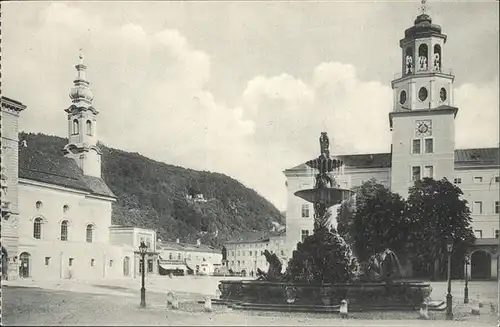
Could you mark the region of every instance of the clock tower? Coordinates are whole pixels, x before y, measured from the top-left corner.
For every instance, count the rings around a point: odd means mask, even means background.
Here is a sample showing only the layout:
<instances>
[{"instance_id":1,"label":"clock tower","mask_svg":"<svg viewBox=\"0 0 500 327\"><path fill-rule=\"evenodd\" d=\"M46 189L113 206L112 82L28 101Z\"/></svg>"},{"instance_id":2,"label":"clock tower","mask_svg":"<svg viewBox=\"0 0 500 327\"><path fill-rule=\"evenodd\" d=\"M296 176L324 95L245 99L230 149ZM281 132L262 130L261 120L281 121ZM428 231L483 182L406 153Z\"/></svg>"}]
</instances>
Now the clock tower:
<instances>
[{"instance_id":1,"label":"clock tower","mask_svg":"<svg viewBox=\"0 0 500 327\"><path fill-rule=\"evenodd\" d=\"M413 185L415 180L427 177L438 179L445 177L452 180L454 168L455 125L454 120L458 110L453 105L453 87L454 75L444 72L444 46L448 37L443 34L440 26L432 23L432 19L427 13L426 1L422 0L421 12L414 21L414 25L406 30L404 38L400 40L401 54L401 74L391 83L394 94L394 103L393 110L389 115L392 138L391 190L407 197L409 187Z\"/></svg>"}]
</instances>

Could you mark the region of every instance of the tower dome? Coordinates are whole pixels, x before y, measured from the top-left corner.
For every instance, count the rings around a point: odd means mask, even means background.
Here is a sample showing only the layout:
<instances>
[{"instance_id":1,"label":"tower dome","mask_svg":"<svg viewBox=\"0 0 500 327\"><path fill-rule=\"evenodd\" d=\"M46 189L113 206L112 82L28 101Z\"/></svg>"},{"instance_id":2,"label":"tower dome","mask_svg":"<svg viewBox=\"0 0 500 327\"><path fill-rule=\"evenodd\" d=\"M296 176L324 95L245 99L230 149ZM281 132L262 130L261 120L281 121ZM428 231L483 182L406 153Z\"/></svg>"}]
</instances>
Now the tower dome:
<instances>
[{"instance_id":1,"label":"tower dome","mask_svg":"<svg viewBox=\"0 0 500 327\"><path fill-rule=\"evenodd\" d=\"M92 91L89 87L90 83L86 79L86 72L87 66L83 64L83 54L79 54L80 63L74 66L76 67L78 73L77 77L74 81L74 86L71 90L69 94L70 99L72 100L73 104L78 105L78 104L85 105L83 104L90 105L94 99L94 95Z\"/></svg>"}]
</instances>

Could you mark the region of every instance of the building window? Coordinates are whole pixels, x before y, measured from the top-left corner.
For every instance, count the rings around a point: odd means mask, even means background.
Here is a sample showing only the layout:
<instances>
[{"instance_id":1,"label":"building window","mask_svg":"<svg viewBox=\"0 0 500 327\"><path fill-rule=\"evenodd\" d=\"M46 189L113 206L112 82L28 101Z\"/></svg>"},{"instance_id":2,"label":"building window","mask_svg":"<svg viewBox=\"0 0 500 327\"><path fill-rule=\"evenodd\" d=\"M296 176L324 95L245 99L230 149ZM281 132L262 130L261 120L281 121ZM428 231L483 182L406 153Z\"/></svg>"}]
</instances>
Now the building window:
<instances>
[{"instance_id":1,"label":"building window","mask_svg":"<svg viewBox=\"0 0 500 327\"><path fill-rule=\"evenodd\" d=\"M433 166L425 166L424 169L424 177L429 178L433 178Z\"/></svg>"},{"instance_id":2,"label":"building window","mask_svg":"<svg viewBox=\"0 0 500 327\"><path fill-rule=\"evenodd\" d=\"M41 239L42 229L42 218L35 218L33 226L33 237L36 239Z\"/></svg>"},{"instance_id":3,"label":"building window","mask_svg":"<svg viewBox=\"0 0 500 327\"><path fill-rule=\"evenodd\" d=\"M75 135L79 134L79 123L77 119L74 119L73 122L73 129L72 134Z\"/></svg>"},{"instance_id":4,"label":"building window","mask_svg":"<svg viewBox=\"0 0 500 327\"><path fill-rule=\"evenodd\" d=\"M63 208L63 213L65 213L69 210L69 206L68 205L64 205Z\"/></svg>"},{"instance_id":5,"label":"building window","mask_svg":"<svg viewBox=\"0 0 500 327\"><path fill-rule=\"evenodd\" d=\"M169 253L169 260L173 260L173 254L171 253Z\"/></svg>"},{"instance_id":6,"label":"building window","mask_svg":"<svg viewBox=\"0 0 500 327\"><path fill-rule=\"evenodd\" d=\"M153 271L153 261L152 259L148 259L147 264L147 271L148 273L152 273Z\"/></svg>"},{"instance_id":7,"label":"building window","mask_svg":"<svg viewBox=\"0 0 500 327\"><path fill-rule=\"evenodd\" d=\"M482 177L474 177L474 183L482 183L483 179Z\"/></svg>"},{"instance_id":8,"label":"building window","mask_svg":"<svg viewBox=\"0 0 500 327\"><path fill-rule=\"evenodd\" d=\"M495 178L495 182L498 183L500 182L500 176L496 176Z\"/></svg>"},{"instance_id":9,"label":"building window","mask_svg":"<svg viewBox=\"0 0 500 327\"><path fill-rule=\"evenodd\" d=\"M74 258L69 258L68 264L69 266L73 266Z\"/></svg>"},{"instance_id":10,"label":"building window","mask_svg":"<svg viewBox=\"0 0 500 327\"><path fill-rule=\"evenodd\" d=\"M482 214L482 202L480 201L474 201L473 206L473 213L476 214Z\"/></svg>"},{"instance_id":11,"label":"building window","mask_svg":"<svg viewBox=\"0 0 500 327\"><path fill-rule=\"evenodd\" d=\"M252 251L249 251L249 256L252 256Z\"/></svg>"},{"instance_id":12,"label":"building window","mask_svg":"<svg viewBox=\"0 0 500 327\"><path fill-rule=\"evenodd\" d=\"M61 223L60 240L63 241L67 241L68 239L68 221L66 220Z\"/></svg>"},{"instance_id":13,"label":"building window","mask_svg":"<svg viewBox=\"0 0 500 327\"><path fill-rule=\"evenodd\" d=\"M234 258L235 254L235 251L231 251L231 254Z\"/></svg>"},{"instance_id":14,"label":"building window","mask_svg":"<svg viewBox=\"0 0 500 327\"><path fill-rule=\"evenodd\" d=\"M41 209L43 205L41 201L37 201L35 205L35 206L37 210L41 210Z\"/></svg>"},{"instance_id":15,"label":"building window","mask_svg":"<svg viewBox=\"0 0 500 327\"><path fill-rule=\"evenodd\" d=\"M177 258L179 260L181 260L181 253L178 253Z\"/></svg>"},{"instance_id":16,"label":"building window","mask_svg":"<svg viewBox=\"0 0 500 327\"><path fill-rule=\"evenodd\" d=\"M462 181L461 178L454 178L454 183L457 184L461 184Z\"/></svg>"},{"instance_id":17,"label":"building window","mask_svg":"<svg viewBox=\"0 0 500 327\"><path fill-rule=\"evenodd\" d=\"M88 224L86 228L86 242L91 243L93 242L94 226L92 224Z\"/></svg>"},{"instance_id":18,"label":"building window","mask_svg":"<svg viewBox=\"0 0 500 327\"><path fill-rule=\"evenodd\" d=\"M421 179L421 167L419 166L413 166L412 169L412 181L416 181Z\"/></svg>"},{"instance_id":19,"label":"building window","mask_svg":"<svg viewBox=\"0 0 500 327\"><path fill-rule=\"evenodd\" d=\"M93 135L92 126L92 122L89 120L87 120L86 123L86 133L88 136L92 136Z\"/></svg>"},{"instance_id":20,"label":"building window","mask_svg":"<svg viewBox=\"0 0 500 327\"><path fill-rule=\"evenodd\" d=\"M500 230L495 230L495 238L499 238L500 234Z\"/></svg>"},{"instance_id":21,"label":"building window","mask_svg":"<svg viewBox=\"0 0 500 327\"><path fill-rule=\"evenodd\" d=\"M309 235L309 230L302 230L301 233L301 239L303 243L305 240Z\"/></svg>"},{"instance_id":22,"label":"building window","mask_svg":"<svg viewBox=\"0 0 500 327\"><path fill-rule=\"evenodd\" d=\"M45 266L49 266L50 264L50 257L45 257Z\"/></svg>"},{"instance_id":23,"label":"building window","mask_svg":"<svg viewBox=\"0 0 500 327\"><path fill-rule=\"evenodd\" d=\"M425 153L433 153L433 139L431 138L426 138L425 141Z\"/></svg>"},{"instance_id":24,"label":"building window","mask_svg":"<svg viewBox=\"0 0 500 327\"><path fill-rule=\"evenodd\" d=\"M301 213L302 217L305 218L309 217L309 204L302 204Z\"/></svg>"},{"instance_id":25,"label":"building window","mask_svg":"<svg viewBox=\"0 0 500 327\"><path fill-rule=\"evenodd\" d=\"M95 265L95 259L91 259L90 262L91 267L94 267Z\"/></svg>"},{"instance_id":26,"label":"building window","mask_svg":"<svg viewBox=\"0 0 500 327\"><path fill-rule=\"evenodd\" d=\"M475 230L474 233L476 238L482 238L482 230Z\"/></svg>"},{"instance_id":27,"label":"building window","mask_svg":"<svg viewBox=\"0 0 500 327\"><path fill-rule=\"evenodd\" d=\"M414 139L412 143L412 153L415 154L420 154L421 152L421 140L419 139Z\"/></svg>"},{"instance_id":28,"label":"building window","mask_svg":"<svg viewBox=\"0 0 500 327\"><path fill-rule=\"evenodd\" d=\"M494 213L496 214L500 213L500 203L499 201L495 201Z\"/></svg>"},{"instance_id":29,"label":"building window","mask_svg":"<svg viewBox=\"0 0 500 327\"><path fill-rule=\"evenodd\" d=\"M109 263L109 267L113 267L113 260L110 260Z\"/></svg>"}]
</instances>

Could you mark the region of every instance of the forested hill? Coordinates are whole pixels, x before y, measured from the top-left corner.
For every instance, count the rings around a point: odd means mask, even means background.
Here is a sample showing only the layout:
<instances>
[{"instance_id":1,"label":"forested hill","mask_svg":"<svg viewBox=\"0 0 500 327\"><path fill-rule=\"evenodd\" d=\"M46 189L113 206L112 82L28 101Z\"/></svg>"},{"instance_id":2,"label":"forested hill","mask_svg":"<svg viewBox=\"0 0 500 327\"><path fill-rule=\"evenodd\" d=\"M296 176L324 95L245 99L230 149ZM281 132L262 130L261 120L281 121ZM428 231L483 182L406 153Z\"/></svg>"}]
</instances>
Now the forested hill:
<instances>
[{"instance_id":1,"label":"forested hill","mask_svg":"<svg viewBox=\"0 0 500 327\"><path fill-rule=\"evenodd\" d=\"M179 237L183 242L194 242L198 237L206 244L219 245L229 238L237 236L243 232L255 230L270 231L273 222L284 224L284 217L273 205L253 190L246 187L239 182L223 174L192 170L155 161L138 154L110 148L100 144L103 153L102 162L103 179L118 198L113 207L113 224L131 224L140 227L156 229L161 240L174 240ZM62 156L61 150L67 142L66 138L36 134L20 133L20 140L26 140L28 147L36 147L40 151Z\"/></svg>"}]
</instances>

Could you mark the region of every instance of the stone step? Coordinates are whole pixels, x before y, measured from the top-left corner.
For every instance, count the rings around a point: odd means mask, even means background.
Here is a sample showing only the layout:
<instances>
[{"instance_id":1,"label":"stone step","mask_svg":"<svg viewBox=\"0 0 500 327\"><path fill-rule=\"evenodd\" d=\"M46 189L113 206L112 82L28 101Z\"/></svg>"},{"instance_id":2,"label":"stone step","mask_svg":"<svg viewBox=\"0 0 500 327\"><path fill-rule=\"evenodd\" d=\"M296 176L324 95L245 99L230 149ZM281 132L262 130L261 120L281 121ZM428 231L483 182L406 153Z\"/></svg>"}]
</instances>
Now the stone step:
<instances>
[{"instance_id":1,"label":"stone step","mask_svg":"<svg viewBox=\"0 0 500 327\"><path fill-rule=\"evenodd\" d=\"M262 311L301 312L309 312L326 313L339 312L339 306L323 306L305 305L283 304L267 304L245 303L234 303L231 307L237 310L249 310Z\"/></svg>"}]
</instances>

